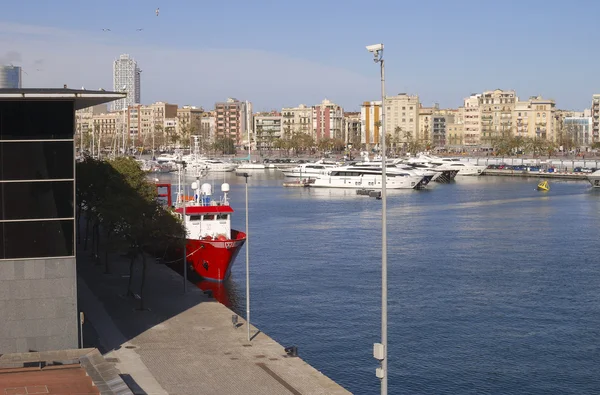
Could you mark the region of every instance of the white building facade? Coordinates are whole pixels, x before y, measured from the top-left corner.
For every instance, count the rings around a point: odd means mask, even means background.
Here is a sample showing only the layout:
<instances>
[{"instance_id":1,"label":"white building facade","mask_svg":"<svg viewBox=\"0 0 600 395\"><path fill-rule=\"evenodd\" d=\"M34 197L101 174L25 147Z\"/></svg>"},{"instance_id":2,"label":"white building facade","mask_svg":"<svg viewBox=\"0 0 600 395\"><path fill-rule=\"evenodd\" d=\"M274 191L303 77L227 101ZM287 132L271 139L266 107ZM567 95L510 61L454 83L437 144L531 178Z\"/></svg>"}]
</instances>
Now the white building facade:
<instances>
[{"instance_id":1,"label":"white building facade","mask_svg":"<svg viewBox=\"0 0 600 395\"><path fill-rule=\"evenodd\" d=\"M138 66L136 61L127 54L122 54L118 59L114 61L113 68L113 90L116 92L123 92L127 93L127 97L113 102L111 107L112 111L118 111L141 102L141 81L140 77L141 71Z\"/></svg>"}]
</instances>

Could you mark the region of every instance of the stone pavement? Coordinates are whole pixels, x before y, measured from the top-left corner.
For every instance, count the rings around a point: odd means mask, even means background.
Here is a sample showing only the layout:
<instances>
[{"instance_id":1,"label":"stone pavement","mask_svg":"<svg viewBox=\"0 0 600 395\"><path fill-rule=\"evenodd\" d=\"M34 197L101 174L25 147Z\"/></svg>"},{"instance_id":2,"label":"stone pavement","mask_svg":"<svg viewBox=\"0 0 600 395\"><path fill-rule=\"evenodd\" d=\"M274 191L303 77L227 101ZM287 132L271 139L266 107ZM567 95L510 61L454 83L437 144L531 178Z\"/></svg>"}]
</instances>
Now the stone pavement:
<instances>
[{"instance_id":1,"label":"stone pavement","mask_svg":"<svg viewBox=\"0 0 600 395\"><path fill-rule=\"evenodd\" d=\"M110 351L104 356L110 361L114 361L125 380L138 386L135 394L261 394L350 394L345 389L297 357L288 357L282 346L260 331L249 343L244 318L239 317L240 326L236 328L232 325L232 311L206 295L190 283L187 294L183 294L182 277L167 267L148 259L145 302L149 310L138 311L139 299L126 297L128 261L120 256L111 256L111 274L104 274L104 266L92 264L89 253L78 247L79 309L85 313L87 325L92 325L103 350ZM134 277L135 289L139 291L141 262L137 262ZM251 325L252 334L259 331Z\"/></svg>"}]
</instances>

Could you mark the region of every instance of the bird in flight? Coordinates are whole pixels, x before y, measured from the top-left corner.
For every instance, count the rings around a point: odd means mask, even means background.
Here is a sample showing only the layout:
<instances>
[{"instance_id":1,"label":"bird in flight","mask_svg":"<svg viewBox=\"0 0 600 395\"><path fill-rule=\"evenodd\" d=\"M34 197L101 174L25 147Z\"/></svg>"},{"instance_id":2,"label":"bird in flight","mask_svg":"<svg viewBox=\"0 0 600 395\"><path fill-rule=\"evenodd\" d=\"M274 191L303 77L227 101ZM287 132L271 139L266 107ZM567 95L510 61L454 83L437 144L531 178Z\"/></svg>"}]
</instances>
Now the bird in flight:
<instances>
[{"instance_id":1,"label":"bird in flight","mask_svg":"<svg viewBox=\"0 0 600 395\"><path fill-rule=\"evenodd\" d=\"M144 28L140 28L136 29L136 31L142 31L143 29Z\"/></svg>"},{"instance_id":2,"label":"bird in flight","mask_svg":"<svg viewBox=\"0 0 600 395\"><path fill-rule=\"evenodd\" d=\"M158 15L159 17L159 9L158 7L155 11L157 17Z\"/></svg>"},{"instance_id":3,"label":"bird in flight","mask_svg":"<svg viewBox=\"0 0 600 395\"><path fill-rule=\"evenodd\" d=\"M103 28L102 31L111 31L111 29L105 28Z\"/></svg>"}]
</instances>

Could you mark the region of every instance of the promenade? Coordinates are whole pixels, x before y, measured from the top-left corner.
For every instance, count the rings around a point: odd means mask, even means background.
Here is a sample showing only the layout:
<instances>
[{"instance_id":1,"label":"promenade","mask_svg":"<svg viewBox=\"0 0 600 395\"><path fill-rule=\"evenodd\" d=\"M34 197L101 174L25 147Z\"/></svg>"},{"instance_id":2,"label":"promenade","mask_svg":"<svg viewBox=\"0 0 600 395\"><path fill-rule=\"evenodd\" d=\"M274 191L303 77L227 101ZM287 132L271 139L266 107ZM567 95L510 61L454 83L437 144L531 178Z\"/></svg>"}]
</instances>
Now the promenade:
<instances>
[{"instance_id":1,"label":"promenade","mask_svg":"<svg viewBox=\"0 0 600 395\"><path fill-rule=\"evenodd\" d=\"M287 356L282 346L251 325L251 334L259 333L248 343L246 322L240 317L237 329L232 324L232 311L214 300L190 283L184 296L181 276L165 266L148 259L145 295L145 305L149 310L139 311L139 299L126 296L129 261L118 255L110 256L111 274L104 274L104 265L96 265L91 261L90 254L79 245L77 255L79 310L85 313L84 346L100 348L107 360L113 362L135 394L247 394L349 394L349 392L299 358ZM134 276L136 289L139 294L141 262L137 262Z\"/></svg>"}]
</instances>

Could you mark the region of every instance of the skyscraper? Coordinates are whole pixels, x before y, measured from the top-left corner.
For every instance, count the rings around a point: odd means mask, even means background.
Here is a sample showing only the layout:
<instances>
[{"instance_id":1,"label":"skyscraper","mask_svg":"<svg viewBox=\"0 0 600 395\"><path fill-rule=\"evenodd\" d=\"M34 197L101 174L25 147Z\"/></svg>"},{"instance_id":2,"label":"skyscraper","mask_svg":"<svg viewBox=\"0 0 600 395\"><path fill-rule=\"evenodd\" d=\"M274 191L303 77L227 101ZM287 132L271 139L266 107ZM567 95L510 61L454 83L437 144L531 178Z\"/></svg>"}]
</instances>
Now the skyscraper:
<instances>
[{"instance_id":1,"label":"skyscraper","mask_svg":"<svg viewBox=\"0 0 600 395\"><path fill-rule=\"evenodd\" d=\"M124 109L131 105L138 104L141 102L141 92L140 75L141 71L137 65L136 61L127 54L122 54L118 59L114 61L113 68L113 90L116 92L122 92L127 93L127 97L113 102L112 109L114 111Z\"/></svg>"},{"instance_id":2,"label":"skyscraper","mask_svg":"<svg viewBox=\"0 0 600 395\"><path fill-rule=\"evenodd\" d=\"M21 67L17 66L8 65L0 66L0 88L7 88L18 89L22 88L22 72Z\"/></svg>"}]
</instances>

